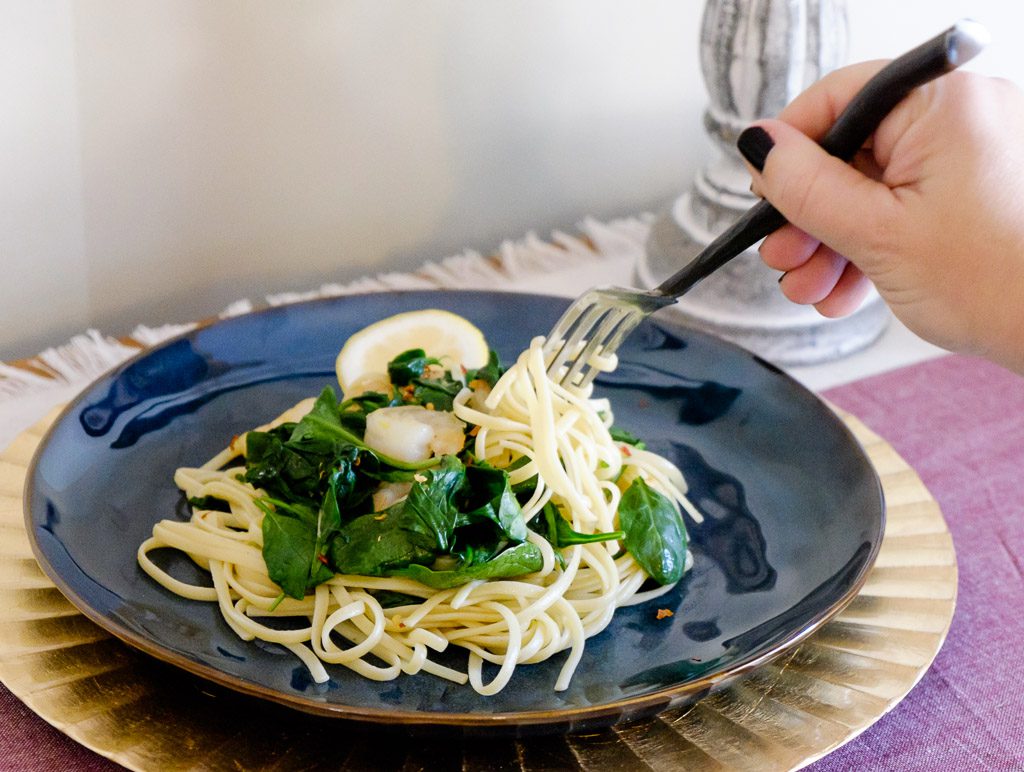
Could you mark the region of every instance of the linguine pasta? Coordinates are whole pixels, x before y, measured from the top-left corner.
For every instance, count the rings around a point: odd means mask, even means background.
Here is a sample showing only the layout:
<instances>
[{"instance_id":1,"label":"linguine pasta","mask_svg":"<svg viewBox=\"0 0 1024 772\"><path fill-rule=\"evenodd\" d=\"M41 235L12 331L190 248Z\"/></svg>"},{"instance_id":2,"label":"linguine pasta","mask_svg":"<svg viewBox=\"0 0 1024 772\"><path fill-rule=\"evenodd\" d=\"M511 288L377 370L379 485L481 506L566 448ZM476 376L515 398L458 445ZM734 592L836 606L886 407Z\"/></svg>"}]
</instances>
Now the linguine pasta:
<instances>
[{"instance_id":1,"label":"linguine pasta","mask_svg":"<svg viewBox=\"0 0 1024 772\"><path fill-rule=\"evenodd\" d=\"M541 338L537 338L490 390L463 388L454 401L452 413L468 425L474 459L507 471L512 486L537 477L531 496L521 507L529 541L543 556L540 570L517 577L474 581L445 589L434 589L410 578L336 574L299 600L286 596L270 578L263 556L262 509L256 502L264 493L239 477L240 467L225 466L245 453L245 437L199 468L179 468L173 480L189 498L211 496L227 503L227 512L194 507L190 522L162 520L138 550L138 563L152 578L173 593L195 601L217 603L225 621L240 638L277 643L295 653L318 683L330 679L325 665L341 665L378 682L423 671L471 687L482 695L493 695L508 685L517 665L537 663L568 651L553 688L565 690L583 655L586 640L605 629L617 608L646 601L668 591L672 584L641 592L648 575L618 539L557 548L535 528L546 505L555 505L575 531L584 534L607 533L619 529L618 508L624 492L637 477L699 523L701 516L686 499L686 485L680 471L661 456L611 439L612 410L606 400L592 399L589 387L582 391L556 384L547 376ZM179 581L151 560L150 552L166 548L182 551L210 575L212 585L198 586ZM438 663L435 656L453 645L469 652L464 671ZM376 596L382 590L410 596L406 604L385 609ZM294 420L311 409L307 400L275 421ZM605 370L614 369L614 357L598 364Z\"/></svg>"}]
</instances>

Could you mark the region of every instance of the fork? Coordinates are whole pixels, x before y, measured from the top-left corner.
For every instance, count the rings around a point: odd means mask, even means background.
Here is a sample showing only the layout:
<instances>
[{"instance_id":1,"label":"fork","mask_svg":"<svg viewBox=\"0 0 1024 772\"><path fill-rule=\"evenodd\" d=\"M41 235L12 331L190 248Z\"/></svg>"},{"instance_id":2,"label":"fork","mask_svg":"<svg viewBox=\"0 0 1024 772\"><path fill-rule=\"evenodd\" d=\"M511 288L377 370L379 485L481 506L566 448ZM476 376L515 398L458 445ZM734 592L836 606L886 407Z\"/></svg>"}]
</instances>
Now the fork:
<instances>
[{"instance_id":1,"label":"fork","mask_svg":"<svg viewBox=\"0 0 1024 772\"><path fill-rule=\"evenodd\" d=\"M763 199L753 206L683 268L654 289L647 291L618 287L600 287L589 290L573 302L548 335L544 347L548 377L564 386L583 388L589 385L600 371L611 368L614 354L630 332L650 314L673 303L707 276L786 223L785 216ZM989 36L982 24L964 18L945 31L889 63L868 81L842 112L820 143L828 153L849 162L888 113L914 89L957 68L980 52L989 41Z\"/></svg>"}]
</instances>

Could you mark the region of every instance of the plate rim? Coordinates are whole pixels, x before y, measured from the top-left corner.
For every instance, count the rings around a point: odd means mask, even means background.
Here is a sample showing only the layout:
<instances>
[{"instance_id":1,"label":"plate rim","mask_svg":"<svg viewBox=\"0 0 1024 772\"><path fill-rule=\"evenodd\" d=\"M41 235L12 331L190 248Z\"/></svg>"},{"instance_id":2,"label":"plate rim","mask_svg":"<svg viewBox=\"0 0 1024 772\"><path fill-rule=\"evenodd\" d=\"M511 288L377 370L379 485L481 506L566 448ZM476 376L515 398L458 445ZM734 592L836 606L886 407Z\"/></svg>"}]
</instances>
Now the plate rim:
<instances>
[{"instance_id":1,"label":"plate rim","mask_svg":"<svg viewBox=\"0 0 1024 772\"><path fill-rule=\"evenodd\" d=\"M568 305L573 298L537 293L456 289L405 289L364 292L304 299L296 302L261 307L237 316L207 318L157 344L145 347L87 383L53 418L28 463L22 500L25 530L34 557L43 573L85 617L129 646L163 662L240 693L317 716L375 724L386 723L412 727L459 727L470 729L604 725L608 717L633 720L700 699L798 646L842 611L858 596L868 579L882 545L885 530L887 507L879 474L855 434L827 402L780 367L754 353L713 333L674 320L670 325L715 342L753 360L787 382L787 386L808 396L856 451L870 473L880 512L878 532L871 534L870 548L855 580L839 600L818 613L797 632L765 650L726 669L715 671L684 683L662 687L648 693L606 701L595 705L482 713L364 707L316 700L302 695L291 695L254 683L168 649L126 627L94 608L76 592L45 556L37 538L31 509L38 462L67 418L99 383L119 375L132 365L155 352L218 325L301 306L325 305L351 298L402 296L474 295L482 298L533 299Z\"/></svg>"}]
</instances>

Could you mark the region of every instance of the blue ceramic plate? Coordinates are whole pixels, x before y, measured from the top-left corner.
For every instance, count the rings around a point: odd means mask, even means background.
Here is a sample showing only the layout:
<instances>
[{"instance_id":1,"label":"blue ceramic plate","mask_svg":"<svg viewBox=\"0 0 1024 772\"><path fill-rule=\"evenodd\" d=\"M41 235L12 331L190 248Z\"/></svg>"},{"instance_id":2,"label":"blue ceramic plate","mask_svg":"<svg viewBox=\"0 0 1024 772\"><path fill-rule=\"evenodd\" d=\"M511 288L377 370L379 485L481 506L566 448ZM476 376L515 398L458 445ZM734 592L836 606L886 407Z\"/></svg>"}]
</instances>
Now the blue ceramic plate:
<instances>
[{"instance_id":1,"label":"blue ceramic plate","mask_svg":"<svg viewBox=\"0 0 1024 772\"><path fill-rule=\"evenodd\" d=\"M62 414L44 441L31 469L26 498L27 526L37 558L48 575L83 613L116 636L161 659L232 688L316 713L380 722L541 731L587 728L648 714L700 696L795 644L840 610L859 590L880 546L884 517L879 481L848 429L817 398L780 371L743 350L702 333L646 322L621 349L619 370L598 380L597 393L611 398L618 422L679 465L691 486L691 498L706 517L703 525L689 524L695 567L672 593L647 604L619 610L608 629L591 640L569 690L557 694L552 688L563 658L517 669L511 686L490 699L426 674L378 684L334 666L329 683L314 685L293 655L274 646L242 642L223 624L215 605L182 600L152 582L136 565L135 551L159 519L186 516L171 476L177 466L203 463L230 440L332 382L335 356L346 337L369 323L397 312L431 307L450 309L477 323L506 363L553 323L567 302L547 297L492 293L415 292L347 297L286 306L216 323L146 352L95 383ZM655 618L661 607L675 612L670 618Z\"/></svg>"}]
</instances>

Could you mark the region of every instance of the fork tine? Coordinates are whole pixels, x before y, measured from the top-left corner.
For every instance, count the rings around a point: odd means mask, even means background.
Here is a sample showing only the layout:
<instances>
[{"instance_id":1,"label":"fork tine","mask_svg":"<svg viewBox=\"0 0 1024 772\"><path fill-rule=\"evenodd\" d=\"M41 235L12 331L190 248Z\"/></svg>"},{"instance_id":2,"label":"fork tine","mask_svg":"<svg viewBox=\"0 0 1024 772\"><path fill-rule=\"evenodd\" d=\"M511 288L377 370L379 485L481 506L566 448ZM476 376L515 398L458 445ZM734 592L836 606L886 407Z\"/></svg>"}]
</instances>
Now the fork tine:
<instances>
[{"instance_id":1,"label":"fork tine","mask_svg":"<svg viewBox=\"0 0 1024 772\"><path fill-rule=\"evenodd\" d=\"M552 345L565 338L583 313L596 302L597 293L593 290L589 290L574 301L567 309L556 323L548 335L547 344Z\"/></svg>"},{"instance_id":2,"label":"fork tine","mask_svg":"<svg viewBox=\"0 0 1024 772\"><path fill-rule=\"evenodd\" d=\"M561 380L558 373L567 360L576 357L578 347L583 339L593 328L601 317L605 313L606 307L599 305L593 305L588 303L587 307L583 308L575 321L574 325L562 337L562 344L549 363L547 370L549 376L556 380Z\"/></svg>"},{"instance_id":3,"label":"fork tine","mask_svg":"<svg viewBox=\"0 0 1024 772\"><path fill-rule=\"evenodd\" d=\"M545 341L544 348L548 377L562 385L583 388L589 386L599 372L595 358L613 356L625 337L645 318L658 309L675 302L675 297L654 291L648 292L620 287L602 287L589 290L572 303L555 325Z\"/></svg>"},{"instance_id":4,"label":"fork tine","mask_svg":"<svg viewBox=\"0 0 1024 772\"><path fill-rule=\"evenodd\" d=\"M554 371L550 365L559 360L563 361L569 355L563 353L566 349L566 340L570 332L579 320L581 315L590 307L591 303L592 292L588 292L575 300L567 309L559 319L546 337L544 348L545 357L549 364L548 371L549 375L553 375Z\"/></svg>"},{"instance_id":5,"label":"fork tine","mask_svg":"<svg viewBox=\"0 0 1024 772\"><path fill-rule=\"evenodd\" d=\"M575 385L578 379L582 381L585 368L593 369L590 362L594 356L599 354L605 348L617 326L631 313L630 309L619 306L620 307L604 307L606 312L598 327L591 336L584 347L575 358L570 368L561 379L562 383L566 385Z\"/></svg>"},{"instance_id":6,"label":"fork tine","mask_svg":"<svg viewBox=\"0 0 1024 772\"><path fill-rule=\"evenodd\" d=\"M602 348L602 354L609 355L615 353L627 335L635 329L643 319L646 314L636 309L631 309L621 320L620 324L615 328L606 344ZM580 389L586 388L600 372L596 367L590 367L583 375L578 385Z\"/></svg>"}]
</instances>

